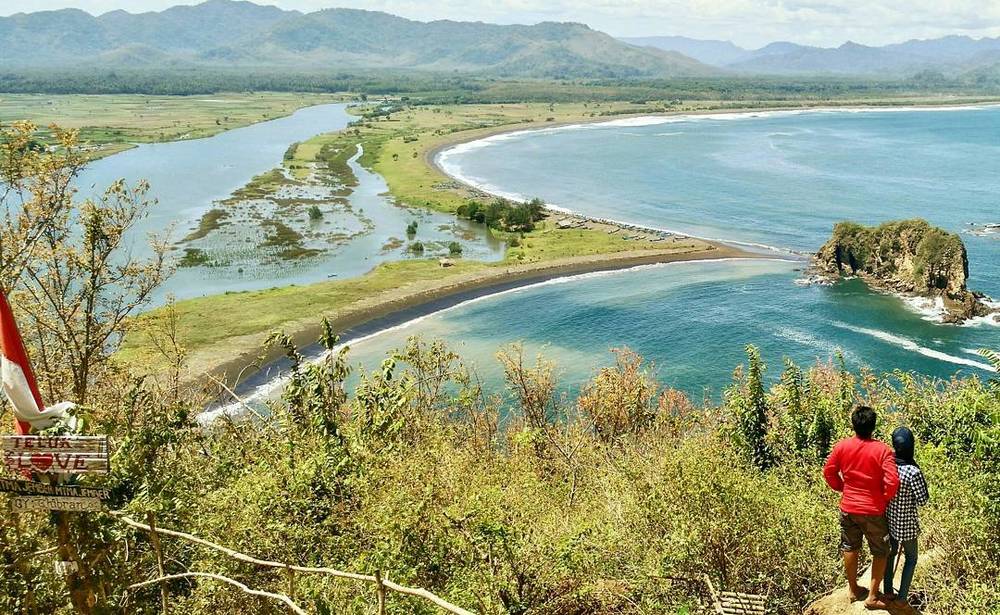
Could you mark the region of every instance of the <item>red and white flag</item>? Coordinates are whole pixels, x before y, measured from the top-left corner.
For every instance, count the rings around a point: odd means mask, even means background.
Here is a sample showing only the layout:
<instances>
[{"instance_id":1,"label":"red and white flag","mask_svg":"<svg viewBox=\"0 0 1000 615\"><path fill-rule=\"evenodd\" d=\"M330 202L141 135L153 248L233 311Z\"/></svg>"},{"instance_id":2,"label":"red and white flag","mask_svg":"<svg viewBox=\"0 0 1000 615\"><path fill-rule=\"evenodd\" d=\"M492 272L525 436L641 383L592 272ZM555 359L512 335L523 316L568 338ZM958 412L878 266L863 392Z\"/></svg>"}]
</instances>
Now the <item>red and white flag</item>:
<instances>
[{"instance_id":1,"label":"red and white flag","mask_svg":"<svg viewBox=\"0 0 1000 615\"><path fill-rule=\"evenodd\" d=\"M12 407L15 416L17 432L21 434L27 434L34 430L44 429L52 425L55 420L64 416L66 408L73 404L61 403L47 409L42 401L31 365L10 306L4 293L0 291L0 378L2 378L2 388Z\"/></svg>"}]
</instances>

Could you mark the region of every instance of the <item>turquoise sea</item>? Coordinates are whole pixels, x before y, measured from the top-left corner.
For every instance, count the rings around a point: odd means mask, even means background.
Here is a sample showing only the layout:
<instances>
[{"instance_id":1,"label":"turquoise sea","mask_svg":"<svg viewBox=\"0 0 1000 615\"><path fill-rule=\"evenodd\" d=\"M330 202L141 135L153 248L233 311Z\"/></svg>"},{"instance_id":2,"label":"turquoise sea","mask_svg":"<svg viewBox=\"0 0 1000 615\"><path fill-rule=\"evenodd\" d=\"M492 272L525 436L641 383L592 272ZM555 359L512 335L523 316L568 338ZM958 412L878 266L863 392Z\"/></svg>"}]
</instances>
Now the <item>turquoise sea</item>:
<instances>
[{"instance_id":1,"label":"turquoise sea","mask_svg":"<svg viewBox=\"0 0 1000 615\"><path fill-rule=\"evenodd\" d=\"M1000 298L1000 234L976 236L974 225L1000 222L1000 107L940 110L816 111L634 119L503 135L449 149L438 160L450 174L500 195L541 197L553 205L586 214L685 232L698 236L807 252L819 248L834 223L845 218L867 223L918 216L961 234L969 249L972 288ZM868 291L859 281L827 286L795 285L804 262L789 260L682 263L554 281L469 302L352 344L352 361L369 367L411 335L447 339L491 386L501 376L493 354L501 345L523 341L529 354L541 353L557 363L564 388L574 389L610 360L609 348L629 346L654 363L661 381L699 398L707 391L715 394L726 385L748 342L760 346L774 376L786 356L802 364L828 360L840 349L850 366L910 370L945 378L957 373L991 377L989 366L974 351L982 347L1000 348L1000 326L983 322L960 326L938 324L932 309Z\"/></svg>"}]
</instances>

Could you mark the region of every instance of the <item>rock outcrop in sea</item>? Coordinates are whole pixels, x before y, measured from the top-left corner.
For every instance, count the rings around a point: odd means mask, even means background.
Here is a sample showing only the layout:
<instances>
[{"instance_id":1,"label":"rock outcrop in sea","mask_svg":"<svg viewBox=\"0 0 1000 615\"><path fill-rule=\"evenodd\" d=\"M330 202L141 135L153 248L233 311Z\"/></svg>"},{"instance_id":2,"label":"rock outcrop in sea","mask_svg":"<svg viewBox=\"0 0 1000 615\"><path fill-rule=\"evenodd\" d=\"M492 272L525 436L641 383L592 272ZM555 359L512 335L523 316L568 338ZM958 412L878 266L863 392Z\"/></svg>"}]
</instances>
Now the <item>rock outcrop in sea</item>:
<instances>
[{"instance_id":1,"label":"rock outcrop in sea","mask_svg":"<svg viewBox=\"0 0 1000 615\"><path fill-rule=\"evenodd\" d=\"M836 224L831 237L814 256L811 273L832 278L858 276L874 289L905 295L939 299L944 309L943 322L961 323L969 319L994 314L998 311L989 305L983 295L969 290L966 286L969 272L966 248L959 235L932 226L924 220L914 219L890 222L872 228L847 221Z\"/></svg>"}]
</instances>

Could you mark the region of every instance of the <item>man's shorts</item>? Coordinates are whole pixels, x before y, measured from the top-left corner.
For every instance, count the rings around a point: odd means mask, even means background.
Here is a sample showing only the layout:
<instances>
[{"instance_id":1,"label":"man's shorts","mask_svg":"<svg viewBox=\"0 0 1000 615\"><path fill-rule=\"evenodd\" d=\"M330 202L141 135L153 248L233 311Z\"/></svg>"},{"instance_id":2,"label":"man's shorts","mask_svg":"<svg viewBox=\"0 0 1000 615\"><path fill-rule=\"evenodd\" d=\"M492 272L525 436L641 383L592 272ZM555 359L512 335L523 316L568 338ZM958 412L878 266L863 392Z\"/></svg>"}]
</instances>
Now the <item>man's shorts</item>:
<instances>
[{"instance_id":1,"label":"man's shorts","mask_svg":"<svg viewBox=\"0 0 1000 615\"><path fill-rule=\"evenodd\" d=\"M858 551L862 546L862 537L866 538L873 557L888 557L890 550L890 545L888 524L884 515L865 515L846 513L840 511L841 539L840 551L849 552Z\"/></svg>"}]
</instances>

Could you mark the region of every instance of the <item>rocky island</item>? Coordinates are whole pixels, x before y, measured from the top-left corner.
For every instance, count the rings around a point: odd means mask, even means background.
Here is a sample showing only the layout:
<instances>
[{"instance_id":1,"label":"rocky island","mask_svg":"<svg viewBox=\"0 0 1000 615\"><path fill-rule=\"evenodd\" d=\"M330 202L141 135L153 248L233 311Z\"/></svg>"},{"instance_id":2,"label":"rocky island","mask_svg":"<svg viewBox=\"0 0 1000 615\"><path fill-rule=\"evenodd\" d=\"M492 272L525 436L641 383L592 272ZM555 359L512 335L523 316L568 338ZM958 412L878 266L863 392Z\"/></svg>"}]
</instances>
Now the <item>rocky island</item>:
<instances>
[{"instance_id":1,"label":"rocky island","mask_svg":"<svg viewBox=\"0 0 1000 615\"><path fill-rule=\"evenodd\" d=\"M814 274L829 278L857 276L877 290L940 300L945 313L943 317L944 322L961 323L969 319L994 314L995 318L1000 317L996 309L990 306L983 295L967 289L968 259L965 245L958 235L932 226L923 219L888 222L873 228L850 222L841 222L835 226L831 237L814 256L812 270Z\"/></svg>"}]
</instances>

